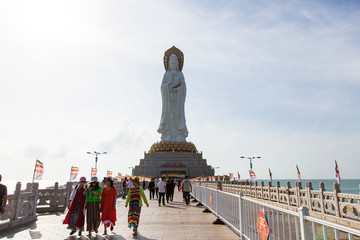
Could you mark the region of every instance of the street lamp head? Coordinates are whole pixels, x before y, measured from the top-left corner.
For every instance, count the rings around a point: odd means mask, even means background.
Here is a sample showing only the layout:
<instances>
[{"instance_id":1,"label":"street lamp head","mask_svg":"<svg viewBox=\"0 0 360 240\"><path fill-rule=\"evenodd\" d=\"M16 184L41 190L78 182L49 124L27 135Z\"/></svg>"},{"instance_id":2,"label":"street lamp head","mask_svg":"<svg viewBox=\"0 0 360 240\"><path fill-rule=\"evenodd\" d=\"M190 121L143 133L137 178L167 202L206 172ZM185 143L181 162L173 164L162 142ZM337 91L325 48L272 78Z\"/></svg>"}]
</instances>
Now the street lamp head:
<instances>
[{"instance_id":1,"label":"street lamp head","mask_svg":"<svg viewBox=\"0 0 360 240\"><path fill-rule=\"evenodd\" d=\"M87 154L91 154L91 152L87 152Z\"/></svg>"},{"instance_id":2,"label":"street lamp head","mask_svg":"<svg viewBox=\"0 0 360 240\"><path fill-rule=\"evenodd\" d=\"M257 156L257 158L262 158L259 156Z\"/></svg>"},{"instance_id":3,"label":"street lamp head","mask_svg":"<svg viewBox=\"0 0 360 240\"><path fill-rule=\"evenodd\" d=\"M107 152L103 152L102 154L107 154Z\"/></svg>"},{"instance_id":4,"label":"street lamp head","mask_svg":"<svg viewBox=\"0 0 360 240\"><path fill-rule=\"evenodd\" d=\"M244 156L240 156L240 158L246 158Z\"/></svg>"}]
</instances>

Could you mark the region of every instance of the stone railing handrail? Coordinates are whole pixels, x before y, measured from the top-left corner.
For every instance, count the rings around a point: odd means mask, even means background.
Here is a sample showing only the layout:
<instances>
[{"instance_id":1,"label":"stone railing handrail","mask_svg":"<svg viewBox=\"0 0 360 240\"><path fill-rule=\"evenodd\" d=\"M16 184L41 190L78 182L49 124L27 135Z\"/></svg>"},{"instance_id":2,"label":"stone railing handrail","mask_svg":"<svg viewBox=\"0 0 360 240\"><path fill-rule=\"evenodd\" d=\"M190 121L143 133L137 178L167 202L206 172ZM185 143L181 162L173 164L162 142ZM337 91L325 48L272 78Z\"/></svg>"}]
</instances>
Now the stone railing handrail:
<instances>
[{"instance_id":1,"label":"stone railing handrail","mask_svg":"<svg viewBox=\"0 0 360 240\"><path fill-rule=\"evenodd\" d=\"M255 198L259 200L266 201L283 208L295 211L302 206L306 206L309 210L311 216L334 222L358 229L360 229L360 195L354 194L340 193L339 185L334 182L334 192L328 192L325 191L324 183L320 183L320 187L319 190L313 190L311 182L307 182L304 189L299 181L296 186L292 188L289 181L285 187L280 186L280 182L276 182L275 187L270 183L264 186L264 182L252 184L248 182L196 182L194 183L204 185L210 188L218 188L224 191L236 194L243 192L244 196Z\"/></svg>"}]
</instances>

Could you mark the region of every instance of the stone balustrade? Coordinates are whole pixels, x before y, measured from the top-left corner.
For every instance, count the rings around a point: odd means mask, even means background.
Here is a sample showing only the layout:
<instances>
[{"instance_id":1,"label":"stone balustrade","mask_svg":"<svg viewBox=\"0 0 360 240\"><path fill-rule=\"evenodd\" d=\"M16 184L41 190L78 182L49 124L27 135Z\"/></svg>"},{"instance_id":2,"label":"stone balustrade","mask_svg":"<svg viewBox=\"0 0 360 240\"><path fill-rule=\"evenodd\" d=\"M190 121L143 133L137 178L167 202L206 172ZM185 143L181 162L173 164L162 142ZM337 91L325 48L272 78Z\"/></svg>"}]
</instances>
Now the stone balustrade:
<instances>
[{"instance_id":1,"label":"stone balustrade","mask_svg":"<svg viewBox=\"0 0 360 240\"><path fill-rule=\"evenodd\" d=\"M19 181L16 186L14 194L8 195L8 202L6 206L6 210L4 214L0 215L1 219L0 224L0 231L8 229L30 222L35 221L37 218L36 211L37 207L38 191L39 193L38 187L38 183L33 184L24 190L21 190L21 184Z\"/></svg>"},{"instance_id":2,"label":"stone balustrade","mask_svg":"<svg viewBox=\"0 0 360 240\"><path fill-rule=\"evenodd\" d=\"M291 187L289 181L286 186L280 186L280 182L276 182L274 187L270 182L266 186L263 182L252 184L248 182L228 182L224 183L210 182L201 182L198 184L204 185L210 188L215 188L219 187L222 191L238 194L241 192L246 196L270 203L289 210L296 211L300 206L305 206L309 209L310 216L330 221L358 229L360 229L360 195L356 194L351 194L341 193L338 183L334 183L334 192L328 192L325 190L324 183L320 183L320 187L319 190L313 190L311 182L307 182L304 189L299 181L295 187Z\"/></svg>"},{"instance_id":3,"label":"stone balustrade","mask_svg":"<svg viewBox=\"0 0 360 240\"><path fill-rule=\"evenodd\" d=\"M36 213L41 213L62 212L66 209L70 196L73 186L73 182L68 182L65 186L65 188L59 188L58 182L56 182L53 188L43 189L39 189L38 193L38 197ZM32 183L28 183L28 186L31 186Z\"/></svg>"}]
</instances>

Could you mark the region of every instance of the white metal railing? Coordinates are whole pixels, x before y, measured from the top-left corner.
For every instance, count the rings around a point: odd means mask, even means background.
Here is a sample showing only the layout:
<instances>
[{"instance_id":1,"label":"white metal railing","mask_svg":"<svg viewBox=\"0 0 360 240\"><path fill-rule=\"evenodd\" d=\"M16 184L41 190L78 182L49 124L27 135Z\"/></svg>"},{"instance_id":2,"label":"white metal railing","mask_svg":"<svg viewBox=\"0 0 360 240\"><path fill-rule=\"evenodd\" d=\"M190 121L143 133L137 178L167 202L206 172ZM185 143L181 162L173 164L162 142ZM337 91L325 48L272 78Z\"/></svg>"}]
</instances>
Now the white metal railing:
<instances>
[{"instance_id":1,"label":"white metal railing","mask_svg":"<svg viewBox=\"0 0 360 240\"><path fill-rule=\"evenodd\" d=\"M273 205L264 201L260 201L249 197L244 197L242 192L238 195L194 184L191 195L230 227L240 235L241 239L259 240L260 238L256 223L259 215L260 210L262 208L268 219L270 231L269 239L272 240L291 239L289 240L332 239L338 240L343 239L359 239L360 235L360 230L348 227L313 217L309 217L308 208L304 206L299 208L297 212Z\"/></svg>"}]
</instances>

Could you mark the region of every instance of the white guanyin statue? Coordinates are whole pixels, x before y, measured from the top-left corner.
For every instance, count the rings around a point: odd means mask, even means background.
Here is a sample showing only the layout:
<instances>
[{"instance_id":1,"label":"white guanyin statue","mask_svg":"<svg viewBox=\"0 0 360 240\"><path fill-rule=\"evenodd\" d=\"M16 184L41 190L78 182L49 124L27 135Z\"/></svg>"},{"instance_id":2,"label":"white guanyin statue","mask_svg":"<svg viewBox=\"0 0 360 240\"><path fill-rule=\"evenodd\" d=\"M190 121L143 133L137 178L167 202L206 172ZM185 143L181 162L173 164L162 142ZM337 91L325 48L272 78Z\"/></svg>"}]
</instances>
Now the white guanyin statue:
<instances>
[{"instance_id":1,"label":"white guanyin statue","mask_svg":"<svg viewBox=\"0 0 360 240\"><path fill-rule=\"evenodd\" d=\"M165 52L164 59L165 72L161 86L162 102L162 112L160 124L158 131L161 135L161 141L168 142L186 142L186 138L188 135L186 124L184 108L186 93L186 86L183 73L181 72L184 58L182 52L174 46Z\"/></svg>"}]
</instances>

